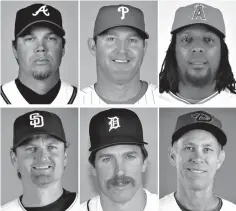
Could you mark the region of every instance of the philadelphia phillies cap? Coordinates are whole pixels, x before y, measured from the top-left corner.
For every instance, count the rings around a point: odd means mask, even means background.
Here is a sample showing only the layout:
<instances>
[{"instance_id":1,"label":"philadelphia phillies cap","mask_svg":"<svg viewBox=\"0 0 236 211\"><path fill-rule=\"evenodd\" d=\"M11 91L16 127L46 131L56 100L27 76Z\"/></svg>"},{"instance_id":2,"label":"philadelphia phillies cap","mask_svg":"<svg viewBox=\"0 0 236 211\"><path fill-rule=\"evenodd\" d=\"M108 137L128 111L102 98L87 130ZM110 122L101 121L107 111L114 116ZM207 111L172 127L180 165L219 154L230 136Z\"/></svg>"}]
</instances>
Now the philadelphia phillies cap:
<instances>
[{"instance_id":1,"label":"philadelphia phillies cap","mask_svg":"<svg viewBox=\"0 0 236 211\"><path fill-rule=\"evenodd\" d=\"M14 132L13 139L13 148L15 148L22 144L27 137L38 134L47 134L53 136L66 143L66 139L62 123L60 118L55 114L50 112L44 111L35 110L24 114L20 116L15 120L14 125L13 134Z\"/></svg>"},{"instance_id":2,"label":"philadelphia phillies cap","mask_svg":"<svg viewBox=\"0 0 236 211\"><path fill-rule=\"evenodd\" d=\"M136 113L130 110L121 108L113 109L103 111L93 116L90 122L89 129L90 138L91 146L89 151L93 151L101 149L107 147L115 145L124 144L129 144L142 145L147 143L143 141L143 131L141 123L139 118Z\"/></svg>"},{"instance_id":3,"label":"philadelphia phillies cap","mask_svg":"<svg viewBox=\"0 0 236 211\"><path fill-rule=\"evenodd\" d=\"M175 130L172 136L172 146L175 141L176 141L184 134L191 130L198 129L206 130L207 131L213 134L217 139L219 143L223 146L227 143L227 138L222 128L222 125L220 120L219 120L214 116L204 111L196 111L189 113L185 114L178 117L176 125Z\"/></svg>"},{"instance_id":4,"label":"philadelphia phillies cap","mask_svg":"<svg viewBox=\"0 0 236 211\"><path fill-rule=\"evenodd\" d=\"M220 10L211 6L204 4L200 3L196 3L187 6L178 8L175 14L174 22L173 23L171 33L174 33L177 29L194 24L198 24L198 23L207 25L214 28L215 29L222 34L223 37L225 37L225 25L224 21L223 16Z\"/></svg>"},{"instance_id":5,"label":"philadelphia phillies cap","mask_svg":"<svg viewBox=\"0 0 236 211\"><path fill-rule=\"evenodd\" d=\"M93 36L95 37L96 36L108 29L114 27L122 26L126 26L134 28L139 31L144 35L145 39L149 38L148 34L145 30L145 24L143 12L139 9L135 7L128 5L108 5L110 6L105 6L101 8L100 9L97 16L95 23L94 32Z\"/></svg>"},{"instance_id":6,"label":"philadelphia phillies cap","mask_svg":"<svg viewBox=\"0 0 236 211\"><path fill-rule=\"evenodd\" d=\"M43 23L48 26L49 25L59 33L59 35L64 36L65 32L62 25L62 17L60 12L52 6L44 4L33 4L29 6L19 10L16 15L15 24L15 37L19 37L22 33L23 32L31 26L35 24Z\"/></svg>"}]
</instances>

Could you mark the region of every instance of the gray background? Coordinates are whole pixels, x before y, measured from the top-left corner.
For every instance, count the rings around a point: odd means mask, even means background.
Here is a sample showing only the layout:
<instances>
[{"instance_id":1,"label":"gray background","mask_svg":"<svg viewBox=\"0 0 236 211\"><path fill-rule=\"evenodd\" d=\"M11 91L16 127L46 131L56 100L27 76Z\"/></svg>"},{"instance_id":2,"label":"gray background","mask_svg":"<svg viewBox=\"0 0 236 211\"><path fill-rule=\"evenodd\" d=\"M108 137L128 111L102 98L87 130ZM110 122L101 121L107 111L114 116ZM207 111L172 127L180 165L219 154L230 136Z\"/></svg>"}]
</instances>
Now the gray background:
<instances>
[{"instance_id":1,"label":"gray background","mask_svg":"<svg viewBox=\"0 0 236 211\"><path fill-rule=\"evenodd\" d=\"M73 85L78 86L78 2L74 1L7 1L2 1L1 4L1 61L2 59L1 68L1 84L2 84L15 79L18 75L19 68L16 60L12 51L12 40L14 40L14 33L15 19L17 11L22 8L30 5L34 3L44 3L53 6L61 12L63 24L63 27L66 33L65 38L66 39L65 52L60 68L61 79L66 82Z\"/></svg>"},{"instance_id":2,"label":"gray background","mask_svg":"<svg viewBox=\"0 0 236 211\"><path fill-rule=\"evenodd\" d=\"M236 170L235 166L236 156L235 152L236 146L236 140L235 142L236 132L235 128L236 124L236 108L203 108L199 109L185 108L160 108L159 113L160 118L159 121L159 132L160 130L159 139L159 147L160 151L159 158L159 170L160 174L159 176L160 198L176 190L176 168L169 163L168 156L168 147L171 146L171 137L173 132L175 128L176 121L179 115L186 113L199 110L203 110L208 112L218 118L222 122L224 130L228 138L227 143L224 149L226 153L225 161L221 167L217 172L215 179L214 187L213 191L218 195L232 202L236 203L236 194L235 187Z\"/></svg>"},{"instance_id":3,"label":"gray background","mask_svg":"<svg viewBox=\"0 0 236 211\"><path fill-rule=\"evenodd\" d=\"M146 31L148 32L150 37L147 41L148 42L147 51L142 65L140 70L141 72L141 79L154 84L157 84L157 1L93 1L81 1L80 4L80 48L80 83L80 87L83 88L92 84L97 81L96 70L96 62L95 58L89 51L87 43L88 38L93 36L94 25L97 14L99 10L102 6L111 5L126 4L137 7L143 11L144 15Z\"/></svg>"},{"instance_id":4,"label":"gray background","mask_svg":"<svg viewBox=\"0 0 236 211\"><path fill-rule=\"evenodd\" d=\"M85 201L96 195L97 195L96 190L97 185L96 180L91 174L91 166L88 160L90 154L88 150L90 146L89 133L89 124L90 120L94 115L103 110L107 110L108 108L104 109L100 108L82 108L80 111L80 135L81 133L80 140L80 153L81 157L80 162L80 196L81 202ZM139 117L141 121L143 127L144 141L149 143L145 146L149 154L148 157L148 165L144 180L144 187L153 193L157 193L157 168L158 170L157 161L158 152L157 149L157 109L153 108L137 108L139 109L128 108L136 113Z\"/></svg>"},{"instance_id":5,"label":"gray background","mask_svg":"<svg viewBox=\"0 0 236 211\"><path fill-rule=\"evenodd\" d=\"M15 119L19 116L27 112L38 109L52 112L56 114L61 118L64 128L67 141L71 144L68 150L68 162L63 178L63 187L70 191L77 192L78 182L78 108L55 108L51 109L43 108L30 108L32 109L24 108L2 108L1 111L1 205L20 196L22 193L21 181L18 179L17 174L15 169L11 163L10 158L10 149L13 143L13 124Z\"/></svg>"}]
</instances>

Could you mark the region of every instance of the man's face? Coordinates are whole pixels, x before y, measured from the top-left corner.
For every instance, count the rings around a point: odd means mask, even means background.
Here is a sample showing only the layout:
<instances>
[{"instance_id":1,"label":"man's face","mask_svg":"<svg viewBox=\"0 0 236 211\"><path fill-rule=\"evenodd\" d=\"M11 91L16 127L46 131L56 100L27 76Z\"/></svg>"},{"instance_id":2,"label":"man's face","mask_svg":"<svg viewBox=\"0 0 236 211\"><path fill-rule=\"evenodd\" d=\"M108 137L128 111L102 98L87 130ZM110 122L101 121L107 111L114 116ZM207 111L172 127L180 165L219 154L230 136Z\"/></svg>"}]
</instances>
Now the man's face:
<instances>
[{"instance_id":1,"label":"man's face","mask_svg":"<svg viewBox=\"0 0 236 211\"><path fill-rule=\"evenodd\" d=\"M46 136L42 135L42 136L34 139L23 145L19 146L16 150L16 154L12 154L15 165L21 175L22 183L26 185L29 184L34 184L38 186L45 186L49 185L54 182L57 182L62 179L63 173L64 173L64 169L67 163L67 158L64 146L64 143L50 136Z\"/></svg>"},{"instance_id":2,"label":"man's face","mask_svg":"<svg viewBox=\"0 0 236 211\"><path fill-rule=\"evenodd\" d=\"M22 75L27 75L28 77L32 77L37 80L44 80L59 71L59 67L61 63L62 56L64 55L64 49L62 43L62 38L55 34L50 28L38 26L35 26L30 29L30 33L22 37L17 37L17 47L12 49L15 55L18 60L19 66L19 70Z\"/></svg>"},{"instance_id":3,"label":"man's face","mask_svg":"<svg viewBox=\"0 0 236 211\"><path fill-rule=\"evenodd\" d=\"M117 84L124 84L128 82L134 78L139 72L140 68L142 64L146 49L146 43L140 36L137 31L129 27L115 27L108 30L107 33L97 37L96 52L96 58L98 73L104 76L114 83Z\"/></svg>"},{"instance_id":4,"label":"man's face","mask_svg":"<svg viewBox=\"0 0 236 211\"><path fill-rule=\"evenodd\" d=\"M215 77L220 63L221 53L221 45L219 36L212 31L207 27L200 24L197 24L186 27L176 34L176 57L178 69L179 77L182 83L186 84L186 83L196 87L203 87L212 83L215 81Z\"/></svg>"},{"instance_id":5,"label":"man's face","mask_svg":"<svg viewBox=\"0 0 236 211\"><path fill-rule=\"evenodd\" d=\"M170 157L173 163L177 169L177 179L179 184L184 187L188 189L201 190L206 189L212 187L215 174L218 168L219 169L224 159L224 151L222 151L216 137L209 132L202 130L197 129L188 132L185 134L176 142L172 148L172 153Z\"/></svg>"},{"instance_id":6,"label":"man's face","mask_svg":"<svg viewBox=\"0 0 236 211\"><path fill-rule=\"evenodd\" d=\"M142 188L142 172L144 172L147 164L145 159L143 162L143 157L140 146L135 145L116 145L99 150L96 154L95 163L95 168L93 169L94 175L96 175L102 193L108 197L112 201L118 203L124 203L132 199L132 198L139 189Z\"/></svg>"}]
</instances>

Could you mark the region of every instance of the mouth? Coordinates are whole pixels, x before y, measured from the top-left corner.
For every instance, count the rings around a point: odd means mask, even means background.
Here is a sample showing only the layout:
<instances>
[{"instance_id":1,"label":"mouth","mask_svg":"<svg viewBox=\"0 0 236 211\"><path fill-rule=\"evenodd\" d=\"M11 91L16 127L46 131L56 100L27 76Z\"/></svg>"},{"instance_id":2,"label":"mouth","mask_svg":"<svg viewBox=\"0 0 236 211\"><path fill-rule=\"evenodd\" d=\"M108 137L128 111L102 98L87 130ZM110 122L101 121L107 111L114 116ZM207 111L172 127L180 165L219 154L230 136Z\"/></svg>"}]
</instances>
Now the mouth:
<instances>
[{"instance_id":1,"label":"mouth","mask_svg":"<svg viewBox=\"0 0 236 211\"><path fill-rule=\"evenodd\" d=\"M207 171L197 169L193 169L187 168L188 170L189 171L196 174L201 174L206 172Z\"/></svg>"},{"instance_id":2,"label":"mouth","mask_svg":"<svg viewBox=\"0 0 236 211\"><path fill-rule=\"evenodd\" d=\"M34 60L34 63L39 64L45 64L49 63L49 60L47 59L38 59Z\"/></svg>"},{"instance_id":3,"label":"mouth","mask_svg":"<svg viewBox=\"0 0 236 211\"><path fill-rule=\"evenodd\" d=\"M131 60L121 59L117 59L113 60L113 62L121 64L129 63L130 61Z\"/></svg>"},{"instance_id":4,"label":"mouth","mask_svg":"<svg viewBox=\"0 0 236 211\"><path fill-rule=\"evenodd\" d=\"M52 166L50 165L42 165L38 166L33 166L33 169L38 170L47 170L52 168Z\"/></svg>"}]
</instances>

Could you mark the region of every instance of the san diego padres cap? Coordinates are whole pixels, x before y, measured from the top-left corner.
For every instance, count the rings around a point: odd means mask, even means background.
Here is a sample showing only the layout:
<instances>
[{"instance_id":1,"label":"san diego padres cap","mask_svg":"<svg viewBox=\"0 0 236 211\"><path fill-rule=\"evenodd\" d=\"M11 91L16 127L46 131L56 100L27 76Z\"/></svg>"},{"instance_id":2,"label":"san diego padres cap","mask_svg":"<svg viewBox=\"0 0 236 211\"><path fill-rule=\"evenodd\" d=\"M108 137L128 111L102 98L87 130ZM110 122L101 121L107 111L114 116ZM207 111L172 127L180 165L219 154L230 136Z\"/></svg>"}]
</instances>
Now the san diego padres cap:
<instances>
[{"instance_id":1,"label":"san diego padres cap","mask_svg":"<svg viewBox=\"0 0 236 211\"><path fill-rule=\"evenodd\" d=\"M91 146L89 151L93 151L101 149L107 147L115 145L124 144L129 144L142 145L147 143L143 141L143 131L141 123L139 118L136 113L130 110L121 108L113 109L103 111L93 116L90 122L89 129L90 138Z\"/></svg>"},{"instance_id":2,"label":"san diego padres cap","mask_svg":"<svg viewBox=\"0 0 236 211\"><path fill-rule=\"evenodd\" d=\"M64 36L65 32L62 25L62 17L60 12L55 8L49 5L43 4L33 4L29 6L19 10L16 15L15 24L15 37L19 37L27 28L35 24L42 23L46 25L48 25L59 32L59 35Z\"/></svg>"},{"instance_id":3,"label":"san diego padres cap","mask_svg":"<svg viewBox=\"0 0 236 211\"><path fill-rule=\"evenodd\" d=\"M27 137L38 134L47 134L55 137L64 142L66 142L66 139L62 123L60 118L55 114L50 112L44 111L35 110L24 114L20 116L16 119L14 123L13 134L13 148L15 148L23 143L23 142Z\"/></svg>"},{"instance_id":4,"label":"san diego padres cap","mask_svg":"<svg viewBox=\"0 0 236 211\"><path fill-rule=\"evenodd\" d=\"M214 28L221 33L224 38L225 36L225 25L224 21L223 16L220 10L211 6L204 4L200 3L196 3L187 6L178 8L175 14L174 22L173 23L171 33L174 33L176 30L186 26L199 23L204 24L210 26Z\"/></svg>"},{"instance_id":5,"label":"san diego padres cap","mask_svg":"<svg viewBox=\"0 0 236 211\"><path fill-rule=\"evenodd\" d=\"M219 120L214 116L204 111L196 111L189 113L185 114L178 117L176 125L175 130L172 136L172 146L175 141L176 141L184 134L191 130L198 129L206 130L207 131L213 134L217 139L219 143L223 146L227 143L227 138L222 128L222 124L220 120Z\"/></svg>"},{"instance_id":6,"label":"san diego padres cap","mask_svg":"<svg viewBox=\"0 0 236 211\"><path fill-rule=\"evenodd\" d=\"M139 9L135 7L128 5L108 5L110 6L105 6L101 8L100 9L97 16L95 23L94 32L93 36L95 37L104 31L110 28L120 26L126 26L134 28L137 30L142 32L146 40L149 36L148 34L145 30L145 25L144 16L143 12Z\"/></svg>"}]
</instances>

